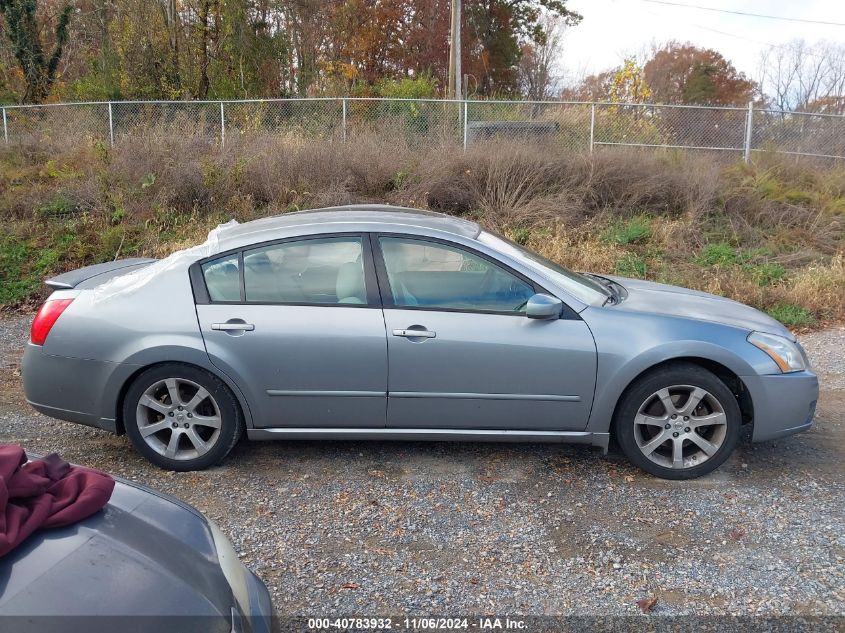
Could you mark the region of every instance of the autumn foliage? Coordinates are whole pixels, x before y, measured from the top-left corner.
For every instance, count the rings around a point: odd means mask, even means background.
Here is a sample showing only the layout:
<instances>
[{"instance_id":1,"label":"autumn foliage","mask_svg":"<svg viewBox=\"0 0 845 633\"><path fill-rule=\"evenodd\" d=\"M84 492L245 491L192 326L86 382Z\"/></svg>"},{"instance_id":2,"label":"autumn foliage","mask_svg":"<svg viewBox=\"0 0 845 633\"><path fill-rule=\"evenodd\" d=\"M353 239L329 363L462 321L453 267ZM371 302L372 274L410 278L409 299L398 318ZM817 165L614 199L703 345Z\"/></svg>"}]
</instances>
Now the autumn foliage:
<instances>
[{"instance_id":1,"label":"autumn foliage","mask_svg":"<svg viewBox=\"0 0 845 633\"><path fill-rule=\"evenodd\" d=\"M49 97L55 100L238 98L332 95L371 90L387 81L428 76L445 86L448 60L450 0L77 0L66 27L67 45ZM566 0L463 0L462 41L462 64L474 95L517 95L519 90L519 63L524 47L545 42L544 20L550 15L574 25L581 17L567 9ZM15 13L7 11L0 35L0 97L7 101L31 100L34 95L27 89L9 26ZM0 6L28 6L29 32L45 34L44 48L55 46L65 0L2 0Z\"/></svg>"},{"instance_id":2,"label":"autumn foliage","mask_svg":"<svg viewBox=\"0 0 845 633\"><path fill-rule=\"evenodd\" d=\"M673 104L702 104L726 106L743 106L754 98L755 84L741 73L716 50L699 48L687 43L670 42L654 54L643 67L643 78L652 91L655 100L660 103Z\"/></svg>"}]
</instances>

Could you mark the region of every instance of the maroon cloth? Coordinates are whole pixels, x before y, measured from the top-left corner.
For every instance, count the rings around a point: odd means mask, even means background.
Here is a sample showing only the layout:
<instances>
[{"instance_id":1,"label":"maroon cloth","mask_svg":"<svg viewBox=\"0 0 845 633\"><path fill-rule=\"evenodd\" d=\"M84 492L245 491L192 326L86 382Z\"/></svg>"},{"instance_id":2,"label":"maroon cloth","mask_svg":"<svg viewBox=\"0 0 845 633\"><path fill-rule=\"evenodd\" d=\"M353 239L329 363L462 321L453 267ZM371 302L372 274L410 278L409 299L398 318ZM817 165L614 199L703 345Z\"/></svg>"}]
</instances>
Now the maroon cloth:
<instances>
[{"instance_id":1,"label":"maroon cloth","mask_svg":"<svg viewBox=\"0 0 845 633\"><path fill-rule=\"evenodd\" d=\"M0 444L0 558L8 553L37 529L65 526L79 521L97 512L108 502L115 485L114 479L107 474L97 470L71 465L64 461L55 453L29 462L24 451L20 446Z\"/></svg>"}]
</instances>

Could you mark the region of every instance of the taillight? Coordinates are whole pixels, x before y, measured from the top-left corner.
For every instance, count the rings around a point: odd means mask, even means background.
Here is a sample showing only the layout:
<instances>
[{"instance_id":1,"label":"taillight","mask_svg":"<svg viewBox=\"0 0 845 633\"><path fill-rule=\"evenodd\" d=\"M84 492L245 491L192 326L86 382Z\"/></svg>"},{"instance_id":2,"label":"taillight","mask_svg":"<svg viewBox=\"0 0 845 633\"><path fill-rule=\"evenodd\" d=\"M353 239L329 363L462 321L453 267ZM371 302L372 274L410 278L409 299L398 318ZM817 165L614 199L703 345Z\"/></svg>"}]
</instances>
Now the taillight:
<instances>
[{"instance_id":1,"label":"taillight","mask_svg":"<svg viewBox=\"0 0 845 633\"><path fill-rule=\"evenodd\" d=\"M41 307L32 323L30 341L34 344L39 345L43 345L54 324L68 306L72 303L73 299L62 299L58 300L49 300Z\"/></svg>"}]
</instances>

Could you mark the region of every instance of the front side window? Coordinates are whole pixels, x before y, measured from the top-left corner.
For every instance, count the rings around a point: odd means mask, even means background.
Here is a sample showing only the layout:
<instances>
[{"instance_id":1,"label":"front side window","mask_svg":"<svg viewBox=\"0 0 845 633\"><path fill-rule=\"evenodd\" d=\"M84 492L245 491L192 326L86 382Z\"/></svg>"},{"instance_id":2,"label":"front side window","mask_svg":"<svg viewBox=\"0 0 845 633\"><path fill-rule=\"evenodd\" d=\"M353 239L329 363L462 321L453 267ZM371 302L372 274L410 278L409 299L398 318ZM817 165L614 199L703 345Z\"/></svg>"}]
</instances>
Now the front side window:
<instances>
[{"instance_id":1,"label":"front side window","mask_svg":"<svg viewBox=\"0 0 845 633\"><path fill-rule=\"evenodd\" d=\"M533 287L516 276L486 259L459 248L429 241L407 238L381 237L379 241L395 306L449 309L471 311L488 311L522 313L528 300L534 293Z\"/></svg>"},{"instance_id":2,"label":"front side window","mask_svg":"<svg viewBox=\"0 0 845 633\"><path fill-rule=\"evenodd\" d=\"M362 252L361 237L336 237L286 242L245 251L243 256L245 296L247 302L274 303L365 305L367 300Z\"/></svg>"},{"instance_id":3,"label":"front side window","mask_svg":"<svg viewBox=\"0 0 845 633\"><path fill-rule=\"evenodd\" d=\"M202 270L210 300L217 302L240 302L240 283L239 260L238 254L223 257L206 263L202 265Z\"/></svg>"}]
</instances>

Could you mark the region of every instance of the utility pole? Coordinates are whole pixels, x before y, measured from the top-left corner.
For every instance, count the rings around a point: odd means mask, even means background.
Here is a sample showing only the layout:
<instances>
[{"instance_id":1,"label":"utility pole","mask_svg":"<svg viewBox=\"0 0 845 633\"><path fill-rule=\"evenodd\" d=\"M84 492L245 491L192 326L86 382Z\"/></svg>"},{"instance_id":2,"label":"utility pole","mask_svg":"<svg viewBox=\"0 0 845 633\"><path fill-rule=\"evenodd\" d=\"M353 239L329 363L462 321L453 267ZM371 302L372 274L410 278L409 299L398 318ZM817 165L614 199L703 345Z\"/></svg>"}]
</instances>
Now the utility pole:
<instances>
[{"instance_id":1,"label":"utility pole","mask_svg":"<svg viewBox=\"0 0 845 633\"><path fill-rule=\"evenodd\" d=\"M461 0L452 0L451 5L451 38L449 58L449 71L448 84L449 98L456 99L462 98L463 94L461 83L462 76L461 69L461 31L460 27L461 23Z\"/></svg>"}]
</instances>

